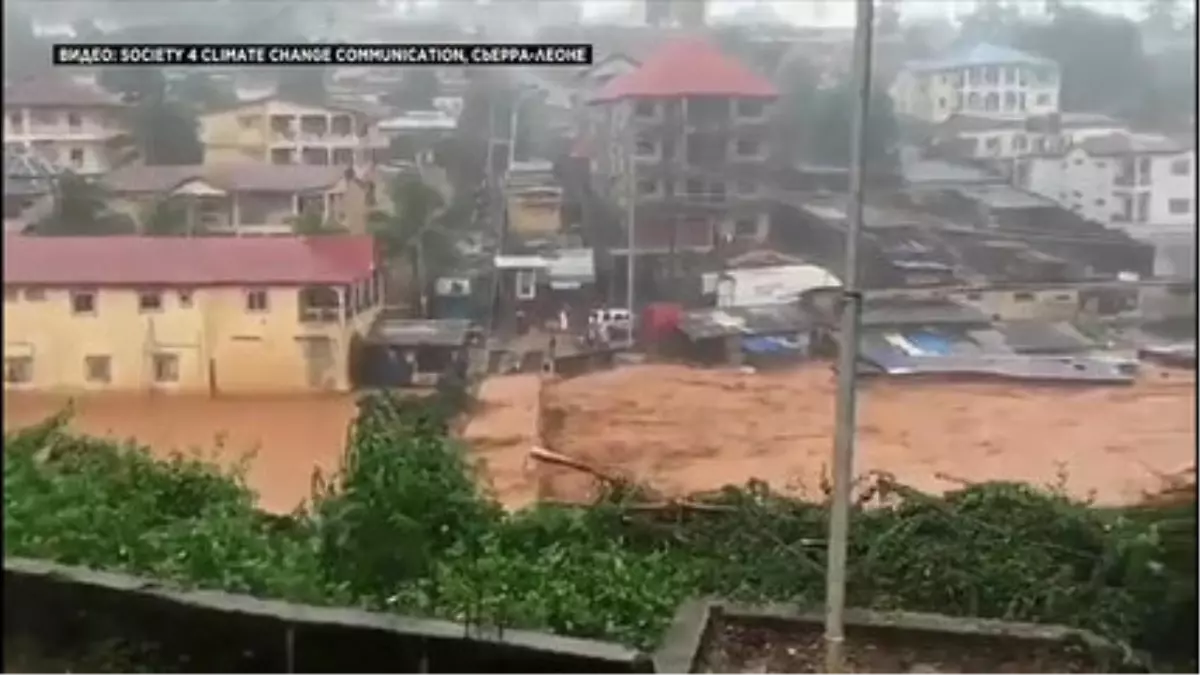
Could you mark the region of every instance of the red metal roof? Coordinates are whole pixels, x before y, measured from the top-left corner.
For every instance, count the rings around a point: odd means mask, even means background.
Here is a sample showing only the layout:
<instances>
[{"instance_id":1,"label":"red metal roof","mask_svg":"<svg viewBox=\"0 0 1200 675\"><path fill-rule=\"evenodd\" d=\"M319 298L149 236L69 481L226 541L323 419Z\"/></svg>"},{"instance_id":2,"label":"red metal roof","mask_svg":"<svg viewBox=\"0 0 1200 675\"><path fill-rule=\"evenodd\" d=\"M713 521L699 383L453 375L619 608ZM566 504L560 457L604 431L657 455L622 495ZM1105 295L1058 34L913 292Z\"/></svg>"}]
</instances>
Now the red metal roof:
<instances>
[{"instance_id":1,"label":"red metal roof","mask_svg":"<svg viewBox=\"0 0 1200 675\"><path fill-rule=\"evenodd\" d=\"M373 237L357 235L308 237L200 237L196 238L119 236L105 237L45 237L10 235L4 236L3 275L5 286L195 286L338 284L360 280L372 274L376 259Z\"/></svg>"},{"instance_id":2,"label":"red metal roof","mask_svg":"<svg viewBox=\"0 0 1200 675\"><path fill-rule=\"evenodd\" d=\"M770 81L755 73L737 60L725 55L716 47L703 39L689 38L670 42L647 58L638 69L614 78L594 97L593 102L608 102L626 98L704 96L771 98L778 96L778 91Z\"/></svg>"}]
</instances>

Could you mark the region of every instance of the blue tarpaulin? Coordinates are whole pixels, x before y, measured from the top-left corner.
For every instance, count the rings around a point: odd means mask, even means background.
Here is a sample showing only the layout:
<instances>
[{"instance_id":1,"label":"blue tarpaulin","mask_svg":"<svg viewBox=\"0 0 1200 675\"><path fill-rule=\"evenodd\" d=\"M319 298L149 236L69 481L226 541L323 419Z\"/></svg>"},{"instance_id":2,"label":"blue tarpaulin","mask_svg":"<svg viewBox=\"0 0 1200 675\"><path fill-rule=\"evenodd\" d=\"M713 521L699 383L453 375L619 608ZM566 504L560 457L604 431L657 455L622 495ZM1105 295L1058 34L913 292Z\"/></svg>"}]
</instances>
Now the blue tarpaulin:
<instances>
[{"instance_id":1,"label":"blue tarpaulin","mask_svg":"<svg viewBox=\"0 0 1200 675\"><path fill-rule=\"evenodd\" d=\"M764 355L775 354L781 354L800 351L801 347L799 342L779 337L751 337L742 339L742 347L747 353Z\"/></svg>"}]
</instances>

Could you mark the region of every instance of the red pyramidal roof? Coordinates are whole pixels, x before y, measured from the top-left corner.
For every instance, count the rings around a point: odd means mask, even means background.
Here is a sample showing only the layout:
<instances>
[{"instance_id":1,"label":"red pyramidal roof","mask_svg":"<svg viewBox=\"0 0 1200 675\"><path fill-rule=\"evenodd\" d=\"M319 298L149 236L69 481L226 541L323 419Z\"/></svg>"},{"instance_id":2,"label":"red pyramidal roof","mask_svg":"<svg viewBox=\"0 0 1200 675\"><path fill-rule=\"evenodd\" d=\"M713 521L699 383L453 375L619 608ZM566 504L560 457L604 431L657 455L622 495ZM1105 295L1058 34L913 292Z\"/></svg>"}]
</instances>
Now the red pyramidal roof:
<instances>
[{"instance_id":1,"label":"red pyramidal roof","mask_svg":"<svg viewBox=\"0 0 1200 675\"><path fill-rule=\"evenodd\" d=\"M708 96L762 98L775 98L779 93L772 83L702 39L689 38L671 42L652 54L638 69L613 79L594 97L593 102L607 102L627 98L663 98L693 96Z\"/></svg>"}]
</instances>

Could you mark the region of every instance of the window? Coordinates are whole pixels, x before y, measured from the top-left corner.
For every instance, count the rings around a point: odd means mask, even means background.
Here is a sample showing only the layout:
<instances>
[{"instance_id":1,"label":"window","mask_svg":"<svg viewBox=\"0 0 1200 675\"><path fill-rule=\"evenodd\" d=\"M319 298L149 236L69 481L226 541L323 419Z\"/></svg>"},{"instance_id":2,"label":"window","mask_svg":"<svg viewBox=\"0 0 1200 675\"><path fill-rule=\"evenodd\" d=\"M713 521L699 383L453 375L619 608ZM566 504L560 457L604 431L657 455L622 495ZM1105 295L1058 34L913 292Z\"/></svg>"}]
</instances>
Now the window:
<instances>
[{"instance_id":1,"label":"window","mask_svg":"<svg viewBox=\"0 0 1200 675\"><path fill-rule=\"evenodd\" d=\"M1152 163L1149 157L1143 157L1139 159L1138 167L1138 185L1148 185L1151 183L1152 171Z\"/></svg>"},{"instance_id":2,"label":"window","mask_svg":"<svg viewBox=\"0 0 1200 675\"><path fill-rule=\"evenodd\" d=\"M972 93L968 95L967 102L967 108L970 110L978 109L980 104L980 98L978 93Z\"/></svg>"},{"instance_id":3,"label":"window","mask_svg":"<svg viewBox=\"0 0 1200 675\"><path fill-rule=\"evenodd\" d=\"M992 151L996 151L1000 149L1001 145L1001 141L999 137L990 137L986 139L985 146L987 150Z\"/></svg>"},{"instance_id":4,"label":"window","mask_svg":"<svg viewBox=\"0 0 1200 675\"><path fill-rule=\"evenodd\" d=\"M1150 195L1147 193L1140 193L1137 195L1136 210L1136 216L1137 222L1144 223L1149 220L1149 199Z\"/></svg>"},{"instance_id":5,"label":"window","mask_svg":"<svg viewBox=\"0 0 1200 675\"><path fill-rule=\"evenodd\" d=\"M67 114L67 121L68 127L72 130L79 130L82 126L82 119L79 113L72 112Z\"/></svg>"},{"instance_id":6,"label":"window","mask_svg":"<svg viewBox=\"0 0 1200 675\"><path fill-rule=\"evenodd\" d=\"M106 355L94 355L85 357L84 362L85 378L88 383L109 383L111 380L111 357Z\"/></svg>"},{"instance_id":7,"label":"window","mask_svg":"<svg viewBox=\"0 0 1200 675\"><path fill-rule=\"evenodd\" d=\"M173 383L178 381L179 377L179 372L178 355L167 353L158 353L153 355L153 369L154 381L158 383Z\"/></svg>"},{"instance_id":8,"label":"window","mask_svg":"<svg viewBox=\"0 0 1200 675\"><path fill-rule=\"evenodd\" d=\"M1026 136L1022 134L1016 134L1012 140L1012 146L1015 151L1025 151L1028 146L1028 142Z\"/></svg>"},{"instance_id":9,"label":"window","mask_svg":"<svg viewBox=\"0 0 1200 675\"><path fill-rule=\"evenodd\" d=\"M1192 208L1192 201L1189 199L1184 198L1180 199L1170 199L1168 202L1168 209L1171 214L1179 215L1191 213Z\"/></svg>"},{"instance_id":10,"label":"window","mask_svg":"<svg viewBox=\"0 0 1200 675\"><path fill-rule=\"evenodd\" d=\"M638 193L644 196L655 195L658 191L658 182L651 180L638 180Z\"/></svg>"},{"instance_id":11,"label":"window","mask_svg":"<svg viewBox=\"0 0 1200 675\"><path fill-rule=\"evenodd\" d=\"M241 115L237 117L237 124L243 129L251 129L257 125L259 121L259 117L256 115Z\"/></svg>"},{"instance_id":12,"label":"window","mask_svg":"<svg viewBox=\"0 0 1200 675\"><path fill-rule=\"evenodd\" d=\"M1187 158L1172 160L1170 167L1171 175L1182 176L1186 176L1190 174L1191 170L1191 161Z\"/></svg>"},{"instance_id":13,"label":"window","mask_svg":"<svg viewBox=\"0 0 1200 675\"><path fill-rule=\"evenodd\" d=\"M191 290L180 290L178 293L178 301L181 308L190 308L193 303L193 295Z\"/></svg>"},{"instance_id":14,"label":"window","mask_svg":"<svg viewBox=\"0 0 1200 675\"><path fill-rule=\"evenodd\" d=\"M697 179L689 179L686 183L686 194L693 195L699 195L705 193L703 182Z\"/></svg>"},{"instance_id":15,"label":"window","mask_svg":"<svg viewBox=\"0 0 1200 675\"><path fill-rule=\"evenodd\" d=\"M529 270L520 270L516 272L515 285L515 292L517 299L524 300L530 300L536 298L536 272Z\"/></svg>"},{"instance_id":16,"label":"window","mask_svg":"<svg viewBox=\"0 0 1200 675\"><path fill-rule=\"evenodd\" d=\"M268 308L268 296L266 290L248 290L246 293L246 308L248 312L265 312Z\"/></svg>"},{"instance_id":17,"label":"window","mask_svg":"<svg viewBox=\"0 0 1200 675\"><path fill-rule=\"evenodd\" d=\"M84 150L78 148L70 149L69 156L69 160L73 167L82 167L85 160L85 155Z\"/></svg>"},{"instance_id":18,"label":"window","mask_svg":"<svg viewBox=\"0 0 1200 675\"><path fill-rule=\"evenodd\" d=\"M651 118L656 116L657 111L657 107L654 102L642 101L636 103L634 110L634 116L641 118Z\"/></svg>"},{"instance_id":19,"label":"window","mask_svg":"<svg viewBox=\"0 0 1200 675\"><path fill-rule=\"evenodd\" d=\"M748 157L755 157L759 155L760 149L760 145L757 141L751 140L738 140L736 144L736 151L739 156Z\"/></svg>"},{"instance_id":20,"label":"window","mask_svg":"<svg viewBox=\"0 0 1200 675\"><path fill-rule=\"evenodd\" d=\"M29 356L20 356L18 357L6 357L4 360L5 365L4 374L4 382L7 384L25 384L32 381L33 358Z\"/></svg>"},{"instance_id":21,"label":"window","mask_svg":"<svg viewBox=\"0 0 1200 675\"><path fill-rule=\"evenodd\" d=\"M1050 106L1050 94L1039 94L1036 98L1036 104L1039 106Z\"/></svg>"},{"instance_id":22,"label":"window","mask_svg":"<svg viewBox=\"0 0 1200 675\"><path fill-rule=\"evenodd\" d=\"M945 109L947 106L947 101L945 97L938 97L938 109Z\"/></svg>"},{"instance_id":23,"label":"window","mask_svg":"<svg viewBox=\"0 0 1200 675\"><path fill-rule=\"evenodd\" d=\"M1005 110L1012 111L1017 108L1017 99L1015 93L1011 92L1006 92L1004 96L1004 106Z\"/></svg>"},{"instance_id":24,"label":"window","mask_svg":"<svg viewBox=\"0 0 1200 675\"><path fill-rule=\"evenodd\" d=\"M758 194L758 186L756 183L749 181L738 181L736 185L737 193L739 194L748 196Z\"/></svg>"},{"instance_id":25,"label":"window","mask_svg":"<svg viewBox=\"0 0 1200 675\"><path fill-rule=\"evenodd\" d=\"M144 291L139 293L139 311L146 312L160 311L162 308L162 296L160 292L156 291Z\"/></svg>"},{"instance_id":26,"label":"window","mask_svg":"<svg viewBox=\"0 0 1200 675\"><path fill-rule=\"evenodd\" d=\"M1094 201L1094 205L1100 207L1104 206L1106 202L1103 198L1099 198Z\"/></svg>"},{"instance_id":27,"label":"window","mask_svg":"<svg viewBox=\"0 0 1200 675\"><path fill-rule=\"evenodd\" d=\"M996 93L988 93L985 98L985 110L990 111L998 111L1000 108L1000 96Z\"/></svg>"},{"instance_id":28,"label":"window","mask_svg":"<svg viewBox=\"0 0 1200 675\"><path fill-rule=\"evenodd\" d=\"M21 132L23 131L24 123L24 116L19 112L14 112L9 114L9 124L13 127L14 131Z\"/></svg>"},{"instance_id":29,"label":"window","mask_svg":"<svg viewBox=\"0 0 1200 675\"><path fill-rule=\"evenodd\" d=\"M764 117L766 108L762 101L754 100L739 100L737 103L737 115L744 118L750 118L754 119Z\"/></svg>"},{"instance_id":30,"label":"window","mask_svg":"<svg viewBox=\"0 0 1200 675\"><path fill-rule=\"evenodd\" d=\"M740 237L752 237L758 235L758 227L757 220L753 218L741 218L735 221L735 234Z\"/></svg>"},{"instance_id":31,"label":"window","mask_svg":"<svg viewBox=\"0 0 1200 675\"><path fill-rule=\"evenodd\" d=\"M978 301L982 300L982 293L975 291L966 293L966 299L970 301Z\"/></svg>"},{"instance_id":32,"label":"window","mask_svg":"<svg viewBox=\"0 0 1200 675\"><path fill-rule=\"evenodd\" d=\"M96 302L95 293L88 291L78 291L71 294L71 305L73 313L78 314L93 314L96 310Z\"/></svg>"},{"instance_id":33,"label":"window","mask_svg":"<svg viewBox=\"0 0 1200 675\"><path fill-rule=\"evenodd\" d=\"M1013 300L1017 302L1026 302L1033 301L1035 298L1034 294L1030 292L1017 292L1013 294Z\"/></svg>"},{"instance_id":34,"label":"window","mask_svg":"<svg viewBox=\"0 0 1200 675\"><path fill-rule=\"evenodd\" d=\"M24 293L26 301L33 302L45 301L45 290L41 288L27 288Z\"/></svg>"},{"instance_id":35,"label":"window","mask_svg":"<svg viewBox=\"0 0 1200 675\"><path fill-rule=\"evenodd\" d=\"M636 154L641 157L651 157L657 155L657 149L655 143L649 139L641 138L637 140L636 149Z\"/></svg>"}]
</instances>

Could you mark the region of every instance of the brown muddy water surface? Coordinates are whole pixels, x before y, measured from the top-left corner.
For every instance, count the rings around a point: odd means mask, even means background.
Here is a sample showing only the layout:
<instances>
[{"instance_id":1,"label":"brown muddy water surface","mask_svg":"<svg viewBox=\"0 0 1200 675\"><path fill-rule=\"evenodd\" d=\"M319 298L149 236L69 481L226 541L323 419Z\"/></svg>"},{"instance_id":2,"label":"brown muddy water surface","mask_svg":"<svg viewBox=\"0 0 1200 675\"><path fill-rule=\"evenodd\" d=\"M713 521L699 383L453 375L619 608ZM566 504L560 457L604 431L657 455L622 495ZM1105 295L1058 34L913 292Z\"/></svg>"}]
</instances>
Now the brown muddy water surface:
<instances>
[{"instance_id":1,"label":"brown muddy water surface","mask_svg":"<svg viewBox=\"0 0 1200 675\"><path fill-rule=\"evenodd\" d=\"M882 471L915 488L942 492L968 482L1011 480L1047 485L1063 480L1069 493L1107 503L1133 502L1163 486L1163 478L1195 466L1195 375L1190 371L1147 368L1133 386L1043 386L1011 382L919 382L879 379L863 383L859 406L856 472ZM753 374L662 365L630 367L551 383L544 395L543 423L550 449L645 483L673 496L759 479L796 494L817 497L833 446L835 377L829 364L813 363L788 372ZM556 471L551 498L574 501L587 498L578 472Z\"/></svg>"},{"instance_id":2,"label":"brown muddy water surface","mask_svg":"<svg viewBox=\"0 0 1200 675\"><path fill-rule=\"evenodd\" d=\"M252 452L247 478L249 485L259 493L261 507L272 512L288 512L309 497L314 470L334 471L341 461L349 425L356 412L353 395L235 398L215 398L183 396L141 396L95 395L75 398L71 427L79 432L121 439L133 438L158 454L196 450L203 456L229 466ZM3 403L5 430L37 423L63 409L69 399L57 396L5 393Z\"/></svg>"}]
</instances>

